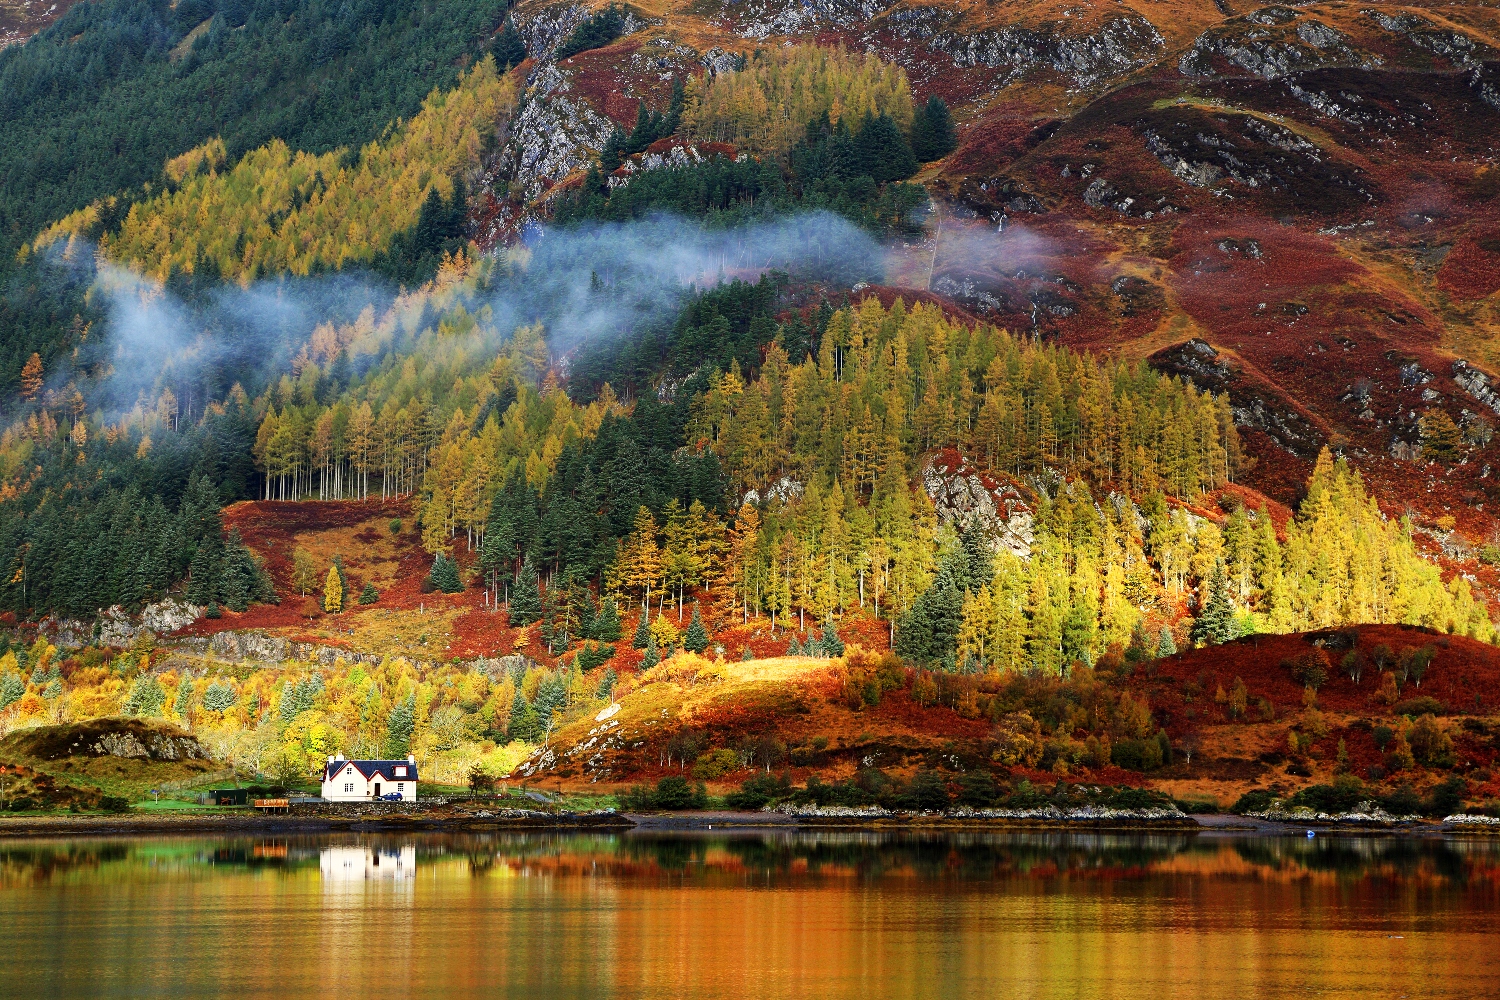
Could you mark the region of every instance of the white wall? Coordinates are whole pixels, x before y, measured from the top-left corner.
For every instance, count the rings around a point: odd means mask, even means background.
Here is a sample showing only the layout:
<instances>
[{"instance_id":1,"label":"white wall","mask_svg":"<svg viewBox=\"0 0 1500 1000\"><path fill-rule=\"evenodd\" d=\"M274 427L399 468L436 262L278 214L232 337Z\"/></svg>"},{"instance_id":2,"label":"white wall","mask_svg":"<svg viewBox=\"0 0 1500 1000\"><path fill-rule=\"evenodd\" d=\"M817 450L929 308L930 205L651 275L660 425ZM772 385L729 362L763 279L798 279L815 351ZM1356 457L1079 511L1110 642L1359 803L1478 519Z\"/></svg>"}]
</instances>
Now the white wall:
<instances>
[{"instance_id":1,"label":"white wall","mask_svg":"<svg viewBox=\"0 0 1500 1000\"><path fill-rule=\"evenodd\" d=\"M323 798L330 801L368 801L374 796L374 783L379 782L381 794L386 795L400 791L404 801L417 801L417 782L410 778L390 778L378 774L373 780L369 780L356 768L347 763L331 780L324 780L321 793ZM396 765L409 767L409 771L415 771L410 765ZM352 785L352 790L346 791L348 785Z\"/></svg>"}]
</instances>

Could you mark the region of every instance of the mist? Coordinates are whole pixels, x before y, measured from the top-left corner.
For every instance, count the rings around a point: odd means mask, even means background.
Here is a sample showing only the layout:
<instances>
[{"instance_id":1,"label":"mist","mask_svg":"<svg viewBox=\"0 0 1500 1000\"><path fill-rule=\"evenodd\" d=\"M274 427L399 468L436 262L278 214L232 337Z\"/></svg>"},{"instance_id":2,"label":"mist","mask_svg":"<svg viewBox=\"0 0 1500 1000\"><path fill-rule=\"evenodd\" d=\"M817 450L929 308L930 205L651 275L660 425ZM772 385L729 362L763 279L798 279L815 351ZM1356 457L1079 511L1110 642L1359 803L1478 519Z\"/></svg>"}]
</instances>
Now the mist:
<instances>
[{"instance_id":1,"label":"mist","mask_svg":"<svg viewBox=\"0 0 1500 1000\"><path fill-rule=\"evenodd\" d=\"M487 324L503 342L518 325L540 323L555 360L586 344L617 338L672 320L689 294L734 279L754 281L769 271L784 271L795 279L843 287L884 278L887 250L868 234L836 214L821 212L721 229L674 217L563 228L532 227L517 247L505 251L489 285L462 303L472 312L488 306L492 317ZM79 269L94 268L88 299L104 313L103 329L92 332L67 371L52 373L48 383L78 382L92 405L113 417L170 386L189 417L238 381L252 395L284 373L320 323L349 324L368 306L379 316L394 303L402 290L370 274L351 271L309 278L286 277L179 292L123 266L97 259L91 249L75 245L54 251L52 263L78 277Z\"/></svg>"}]
</instances>

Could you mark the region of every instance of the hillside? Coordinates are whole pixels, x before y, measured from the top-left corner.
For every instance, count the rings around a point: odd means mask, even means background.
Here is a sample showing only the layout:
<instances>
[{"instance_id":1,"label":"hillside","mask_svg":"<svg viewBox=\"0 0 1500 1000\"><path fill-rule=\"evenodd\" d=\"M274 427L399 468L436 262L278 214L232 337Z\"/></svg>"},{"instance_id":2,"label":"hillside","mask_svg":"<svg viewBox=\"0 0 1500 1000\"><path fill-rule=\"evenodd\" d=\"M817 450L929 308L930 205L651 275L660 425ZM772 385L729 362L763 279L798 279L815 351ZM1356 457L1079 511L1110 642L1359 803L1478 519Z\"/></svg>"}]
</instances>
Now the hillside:
<instances>
[{"instance_id":1,"label":"hillside","mask_svg":"<svg viewBox=\"0 0 1500 1000\"><path fill-rule=\"evenodd\" d=\"M419 754L447 782L480 767L581 784L653 781L705 754L721 791L774 758L798 780L992 771L996 781L1142 783L1219 800L1355 776L1385 796L1454 776L1479 800L1495 794L1489 717L1496 694L1500 325L1500 17L1491 5L1175 4L681 3L251 4L77 4L0 61L0 224L6 286L0 298L0 622L0 730L128 713L194 725L220 759L292 780L326 749Z\"/></svg>"}]
</instances>

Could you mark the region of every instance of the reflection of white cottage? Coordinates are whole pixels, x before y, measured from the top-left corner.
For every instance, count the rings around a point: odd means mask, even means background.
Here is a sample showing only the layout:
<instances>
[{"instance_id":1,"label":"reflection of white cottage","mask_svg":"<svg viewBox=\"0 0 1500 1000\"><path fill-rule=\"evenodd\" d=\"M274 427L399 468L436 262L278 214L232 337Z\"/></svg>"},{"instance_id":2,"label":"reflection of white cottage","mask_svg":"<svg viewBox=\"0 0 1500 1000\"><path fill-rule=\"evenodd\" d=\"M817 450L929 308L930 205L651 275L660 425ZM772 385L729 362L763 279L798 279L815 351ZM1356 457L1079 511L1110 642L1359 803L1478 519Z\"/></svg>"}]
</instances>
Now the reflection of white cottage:
<instances>
[{"instance_id":1,"label":"reflection of white cottage","mask_svg":"<svg viewBox=\"0 0 1500 1000\"><path fill-rule=\"evenodd\" d=\"M398 849L377 849L365 847L329 847L320 851L320 868L324 880L330 882L351 882L382 879L399 881L414 878L416 866L414 846L405 846Z\"/></svg>"},{"instance_id":2,"label":"reflection of white cottage","mask_svg":"<svg viewBox=\"0 0 1500 1000\"><path fill-rule=\"evenodd\" d=\"M391 795L399 795L402 801L417 801L417 769L414 756L409 756L404 760L386 760L364 761L347 760L341 755L328 757L322 782L321 796L328 801L366 801Z\"/></svg>"}]
</instances>

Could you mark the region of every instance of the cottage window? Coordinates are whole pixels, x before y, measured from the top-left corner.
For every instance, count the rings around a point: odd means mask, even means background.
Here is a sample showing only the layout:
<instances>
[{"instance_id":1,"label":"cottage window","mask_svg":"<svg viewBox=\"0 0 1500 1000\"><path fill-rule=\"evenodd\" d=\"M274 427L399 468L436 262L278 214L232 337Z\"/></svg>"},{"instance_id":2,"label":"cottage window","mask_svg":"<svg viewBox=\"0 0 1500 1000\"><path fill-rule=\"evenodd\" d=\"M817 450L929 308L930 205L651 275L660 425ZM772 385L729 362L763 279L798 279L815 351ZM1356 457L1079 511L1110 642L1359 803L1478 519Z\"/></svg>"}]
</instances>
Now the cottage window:
<instances>
[{"instance_id":1,"label":"cottage window","mask_svg":"<svg viewBox=\"0 0 1500 1000\"><path fill-rule=\"evenodd\" d=\"M404 793L404 783L398 783L397 788L398 793Z\"/></svg>"},{"instance_id":2,"label":"cottage window","mask_svg":"<svg viewBox=\"0 0 1500 1000\"><path fill-rule=\"evenodd\" d=\"M395 776L400 777L406 776L407 770L405 766L399 766L394 769Z\"/></svg>"},{"instance_id":3,"label":"cottage window","mask_svg":"<svg viewBox=\"0 0 1500 1000\"><path fill-rule=\"evenodd\" d=\"M354 789L353 783L346 783L343 790L347 793L352 793Z\"/></svg>"}]
</instances>

